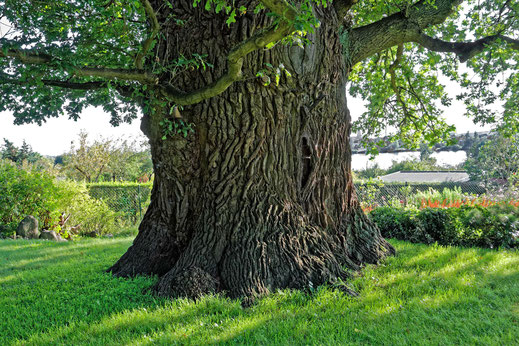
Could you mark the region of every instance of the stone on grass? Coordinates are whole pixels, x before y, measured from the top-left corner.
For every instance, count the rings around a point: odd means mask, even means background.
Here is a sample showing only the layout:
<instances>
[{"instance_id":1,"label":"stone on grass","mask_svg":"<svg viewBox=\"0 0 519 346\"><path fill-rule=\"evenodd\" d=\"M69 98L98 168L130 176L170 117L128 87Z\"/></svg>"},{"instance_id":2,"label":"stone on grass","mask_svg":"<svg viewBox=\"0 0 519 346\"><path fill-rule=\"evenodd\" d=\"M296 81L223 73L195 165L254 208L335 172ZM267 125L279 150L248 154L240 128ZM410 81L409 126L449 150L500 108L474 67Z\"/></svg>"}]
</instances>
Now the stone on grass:
<instances>
[{"instance_id":1,"label":"stone on grass","mask_svg":"<svg viewBox=\"0 0 519 346\"><path fill-rule=\"evenodd\" d=\"M38 227L38 220L34 217L30 215L28 215L22 220L18 226L16 233L16 234L21 236L25 238L34 239L38 239L40 235L40 233Z\"/></svg>"},{"instance_id":2,"label":"stone on grass","mask_svg":"<svg viewBox=\"0 0 519 346\"><path fill-rule=\"evenodd\" d=\"M41 232L40 239L44 239L54 241L65 241L59 234L52 230L44 230Z\"/></svg>"},{"instance_id":3,"label":"stone on grass","mask_svg":"<svg viewBox=\"0 0 519 346\"><path fill-rule=\"evenodd\" d=\"M99 236L100 235L96 232L98 231L89 231L91 232L84 233L83 236L88 237L90 237L95 238Z\"/></svg>"}]
</instances>

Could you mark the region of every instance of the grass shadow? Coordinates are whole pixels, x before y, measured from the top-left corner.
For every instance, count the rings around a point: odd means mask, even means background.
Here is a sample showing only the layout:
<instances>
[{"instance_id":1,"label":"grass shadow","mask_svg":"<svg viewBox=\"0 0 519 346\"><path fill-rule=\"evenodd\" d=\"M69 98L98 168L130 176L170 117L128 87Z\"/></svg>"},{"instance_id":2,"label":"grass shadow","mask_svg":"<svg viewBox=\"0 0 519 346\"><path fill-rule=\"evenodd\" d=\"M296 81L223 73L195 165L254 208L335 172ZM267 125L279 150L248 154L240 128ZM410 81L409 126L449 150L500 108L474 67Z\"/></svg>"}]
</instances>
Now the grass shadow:
<instances>
[{"instance_id":1,"label":"grass shadow","mask_svg":"<svg viewBox=\"0 0 519 346\"><path fill-rule=\"evenodd\" d=\"M139 278L129 280L117 279L101 272L122 254L130 242L96 241L84 243L84 249L72 247L56 254L46 252L45 247L27 250L43 258L38 260L25 253L13 256L34 266L20 274L25 280L32 272L32 287L18 277L11 278L8 296L3 293L0 299L0 313L6 313L5 305L18 308L18 312L7 316L0 324L4 328L12 328L5 338L0 332L0 341L36 344L124 344L128 343L149 344L345 344L450 344L454 343L489 344L513 343L519 339L519 253L514 252L421 245L392 241L398 252L397 256L389 258L380 266L369 266L351 283L360 294L360 298L352 298L336 290L321 286L312 293L297 291L279 291L261 299L249 309L241 309L239 302L219 297L205 297L199 301L158 299L141 291L154 283L152 278ZM45 292L58 291L60 297L44 298ZM64 274L74 277L66 282L57 278ZM26 294L16 293L13 289L31 291ZM0 257L5 254L0 243ZM80 255L86 249L89 256Z\"/></svg>"}]
</instances>

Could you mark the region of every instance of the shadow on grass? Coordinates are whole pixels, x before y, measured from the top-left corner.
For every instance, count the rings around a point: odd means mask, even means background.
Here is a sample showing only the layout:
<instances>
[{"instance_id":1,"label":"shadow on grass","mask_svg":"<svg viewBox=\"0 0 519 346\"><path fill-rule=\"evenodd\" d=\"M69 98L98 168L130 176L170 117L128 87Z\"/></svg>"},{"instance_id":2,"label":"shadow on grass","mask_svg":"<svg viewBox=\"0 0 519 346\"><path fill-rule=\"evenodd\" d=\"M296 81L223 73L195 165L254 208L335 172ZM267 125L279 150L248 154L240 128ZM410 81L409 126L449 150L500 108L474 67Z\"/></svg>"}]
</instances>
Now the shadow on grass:
<instances>
[{"instance_id":1,"label":"shadow on grass","mask_svg":"<svg viewBox=\"0 0 519 346\"><path fill-rule=\"evenodd\" d=\"M314 344L377 343L392 344L421 343L512 343L519 338L519 308L519 254L499 251L437 247L394 242L399 254L378 267L367 266L353 284L361 295L355 300L335 290L320 288L312 294L284 291L275 293L258 301L251 309L242 310L238 302L218 297L207 297L197 302L185 300L161 300L141 292L154 282L146 278L127 280L116 279L99 272L124 252L129 243L90 243L86 247L93 258L81 256L78 248L72 253L64 253L41 264L35 276L44 281L42 270L59 259L60 273L74 276L73 284L60 283L60 294L66 296L66 304L60 309L54 307L56 300L29 299L26 295L16 296L13 302L34 314L10 316L14 321L12 326L31 320L24 327L24 332L11 333L8 339L38 344L45 343L106 343L110 344L133 343L195 344L206 343L278 344ZM52 283L43 282L36 292L44 292ZM33 256L21 255L24 260L32 260ZM39 256L47 253L39 248Z\"/></svg>"},{"instance_id":2,"label":"shadow on grass","mask_svg":"<svg viewBox=\"0 0 519 346\"><path fill-rule=\"evenodd\" d=\"M5 344L3 340L26 339L36 331L44 333L51 329L79 322L92 323L112 314L129 309L160 304L158 299L142 292L155 281L151 278L138 278L130 280L116 279L104 272L130 245L131 239L123 240L83 241L75 243L54 243L41 241L0 243L0 315L0 344Z\"/></svg>"}]
</instances>

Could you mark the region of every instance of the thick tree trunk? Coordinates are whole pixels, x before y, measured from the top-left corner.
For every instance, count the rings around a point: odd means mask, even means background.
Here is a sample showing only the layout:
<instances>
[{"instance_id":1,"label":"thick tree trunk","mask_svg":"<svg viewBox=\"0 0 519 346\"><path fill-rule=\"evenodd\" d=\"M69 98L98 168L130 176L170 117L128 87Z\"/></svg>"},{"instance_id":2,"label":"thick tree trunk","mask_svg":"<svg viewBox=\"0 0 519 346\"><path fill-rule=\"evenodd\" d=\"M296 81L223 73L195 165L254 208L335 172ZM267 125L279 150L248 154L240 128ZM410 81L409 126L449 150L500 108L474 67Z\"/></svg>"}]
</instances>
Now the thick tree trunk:
<instances>
[{"instance_id":1,"label":"thick tree trunk","mask_svg":"<svg viewBox=\"0 0 519 346\"><path fill-rule=\"evenodd\" d=\"M194 134L162 140L161 113L160 108L143 118L143 130L150 139L155 175L151 204L139 229L139 234L127 252L110 270L117 276L156 274L160 277L155 289L160 295L197 297L205 293L224 291L231 297L253 297L280 288L303 288L346 279L348 269L357 270L362 263L375 263L394 251L360 209L353 186L350 167L351 155L349 144L350 118L346 105L345 85L347 72L343 62L334 10L330 8L319 10L319 16L327 19L315 34L308 36L312 43L304 48L281 46L249 55L244 64L245 80L236 83L220 96L180 111L184 121L196 124ZM159 46L161 60L168 61L182 54L187 57L194 53L215 57L214 68L206 71L189 71L171 81L182 90L196 89L211 82L225 71L225 54L237 43L266 25L267 17L243 15L229 29L225 23L225 16L217 17L194 8L189 1L174 10L175 18L192 20L184 26L170 26L163 34L168 39ZM282 63L292 74L291 78L282 78L279 85L263 86L254 75L267 63L275 67ZM180 39L190 37L189 42Z\"/></svg>"}]
</instances>

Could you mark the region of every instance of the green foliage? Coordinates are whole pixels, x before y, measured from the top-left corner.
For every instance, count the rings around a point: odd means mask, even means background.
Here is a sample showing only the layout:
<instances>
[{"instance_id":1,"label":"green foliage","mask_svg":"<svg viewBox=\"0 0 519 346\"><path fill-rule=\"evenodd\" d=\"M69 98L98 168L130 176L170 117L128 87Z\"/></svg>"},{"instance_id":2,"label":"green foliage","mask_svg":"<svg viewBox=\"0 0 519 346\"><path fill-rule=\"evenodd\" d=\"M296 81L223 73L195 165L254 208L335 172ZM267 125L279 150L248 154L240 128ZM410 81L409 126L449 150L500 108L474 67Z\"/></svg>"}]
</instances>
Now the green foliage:
<instances>
[{"instance_id":1,"label":"green foliage","mask_svg":"<svg viewBox=\"0 0 519 346\"><path fill-rule=\"evenodd\" d=\"M1 158L9 160L15 163L20 166L25 162L34 164L43 158L40 154L33 151L30 145L27 144L24 139L22 146L20 148L16 147L13 143L8 140L4 138L4 144L0 154Z\"/></svg>"},{"instance_id":2,"label":"green foliage","mask_svg":"<svg viewBox=\"0 0 519 346\"><path fill-rule=\"evenodd\" d=\"M467 107L467 113L476 121L483 124L498 123L500 128L509 134L518 132L517 96L519 85L517 81L517 61L519 56L518 52L500 40L487 46L484 54L468 60L467 65L473 73L466 73L457 76L461 84L465 88L458 98L464 101ZM474 0L469 2L467 19L448 34L454 39L464 38L468 29L473 32L476 39L497 33L517 38L519 5L516 1L498 0L479 3ZM504 102L504 110L501 112L495 109L494 104Z\"/></svg>"},{"instance_id":3,"label":"green foliage","mask_svg":"<svg viewBox=\"0 0 519 346\"><path fill-rule=\"evenodd\" d=\"M415 242L427 242L416 230L416 219L417 211L400 208L386 207L379 207L370 212L369 216L379 228L383 236L388 238L403 239ZM409 231L413 229L413 233Z\"/></svg>"},{"instance_id":4,"label":"green foliage","mask_svg":"<svg viewBox=\"0 0 519 346\"><path fill-rule=\"evenodd\" d=\"M519 247L519 208L509 204L503 204L486 207L475 205L465 205L458 208L427 208L420 210L389 207L383 207L377 208L370 212L370 217L378 226L384 237L393 238L414 242L431 243L436 242L442 245L451 245L472 246L492 248L507 247Z\"/></svg>"},{"instance_id":5,"label":"green foliage","mask_svg":"<svg viewBox=\"0 0 519 346\"><path fill-rule=\"evenodd\" d=\"M55 177L59 175L59 166L56 166L53 161L49 158L44 157L40 154L32 150L31 146L24 141L20 147L15 146L12 142L4 138L4 144L0 151L0 159L8 160L16 164L20 168L27 171L37 170L42 172L46 172L47 174Z\"/></svg>"},{"instance_id":6,"label":"green foliage","mask_svg":"<svg viewBox=\"0 0 519 346\"><path fill-rule=\"evenodd\" d=\"M77 228L76 235L93 235L91 234L101 235L109 233L113 234L118 232L121 227L119 221L120 215L109 207L107 203L102 200L91 197L86 185L80 183L63 181L58 183L58 187L64 194L61 203L60 212L64 213L65 218L68 219L61 231L65 232L73 228Z\"/></svg>"},{"instance_id":7,"label":"green foliage","mask_svg":"<svg viewBox=\"0 0 519 346\"><path fill-rule=\"evenodd\" d=\"M377 198L377 191L384 185L382 181L378 179L373 179L371 178L365 181L363 185L357 186L357 194L362 197L360 199L365 207L368 207L376 204Z\"/></svg>"},{"instance_id":8,"label":"green foliage","mask_svg":"<svg viewBox=\"0 0 519 346\"><path fill-rule=\"evenodd\" d=\"M166 140L169 137L173 137L177 135L182 135L185 139L190 133L194 133L194 128L193 130L194 124L192 123L187 123L181 119L170 119L166 118L160 121L160 125L162 126L163 133L162 140ZM171 108L172 110L175 108Z\"/></svg>"},{"instance_id":9,"label":"green foliage","mask_svg":"<svg viewBox=\"0 0 519 346\"><path fill-rule=\"evenodd\" d=\"M193 53L190 58L188 58L181 54L178 59L168 62L155 61L153 64L153 71L158 74L166 72L172 73L173 75L177 75L187 71L194 70L203 69L204 71L208 68L214 68L213 64L212 64L207 61L208 55L206 54L201 54ZM148 87L144 86L144 91Z\"/></svg>"},{"instance_id":10,"label":"green foliage","mask_svg":"<svg viewBox=\"0 0 519 346\"><path fill-rule=\"evenodd\" d=\"M119 81L108 82L99 78L86 76L82 77L75 75L76 69L87 65L122 68L133 68L134 60L133 52L138 51L146 31L146 22L141 19L146 16L139 0L106 1L102 0L74 1L64 0L37 2L29 0L2 0L0 4L0 8L8 8L3 13L3 20L15 24L10 31L10 35L3 36L0 40L0 46L5 50L30 47L56 57L51 63L43 65L25 65L17 61L0 60L0 68L7 74L2 77L24 81L25 87L2 83L0 90L0 111L9 109L14 112L16 124L35 122L41 124L48 118L66 114L75 120L87 106L100 106L112 116L111 122L115 124L125 121L130 121L137 117L137 102L115 91L122 85L132 87L132 84ZM102 82L102 88L83 90L66 89L45 85L41 80L73 80L79 83Z\"/></svg>"},{"instance_id":11,"label":"green foliage","mask_svg":"<svg viewBox=\"0 0 519 346\"><path fill-rule=\"evenodd\" d=\"M7 161L0 160L0 225L5 225L6 233L12 233L13 228L27 215L32 215L38 219L41 227L48 228L57 217L59 210L60 201L62 197L62 192L54 183L54 179L47 174L34 171L26 171L19 168Z\"/></svg>"},{"instance_id":12,"label":"green foliage","mask_svg":"<svg viewBox=\"0 0 519 346\"><path fill-rule=\"evenodd\" d=\"M388 174L400 171L420 171L443 170L447 170L447 168L438 166L434 158L430 158L425 160L421 160L411 159L398 162L397 161L393 161L391 166L387 169L385 174Z\"/></svg>"},{"instance_id":13,"label":"green foliage","mask_svg":"<svg viewBox=\"0 0 519 346\"><path fill-rule=\"evenodd\" d=\"M101 175L106 169L110 160L110 142L103 140L96 140L92 143L89 143L88 135L83 129L80 133L77 145L72 141L70 151L63 160L65 169L69 178L88 182L97 181Z\"/></svg>"},{"instance_id":14,"label":"green foliage","mask_svg":"<svg viewBox=\"0 0 519 346\"><path fill-rule=\"evenodd\" d=\"M354 299L331 287L317 287L313 293L297 291L282 290L260 299L251 308L243 309L239 301L217 296L207 296L195 301L183 299L165 299L154 296L150 289L155 282L154 277L115 278L103 272L132 244L133 237L108 239L84 239L71 243L59 243L28 241L0 240L0 315L0 345L23 344L35 345L50 344L82 345L87 344L117 345L128 344L193 344L252 345L261 344L298 345L389 344L394 345L417 344L446 345L457 344L512 345L519 339L517 324L518 304L519 252L420 245L391 240L398 253L378 266L367 265L350 283L360 295Z\"/></svg>"},{"instance_id":15,"label":"green foliage","mask_svg":"<svg viewBox=\"0 0 519 346\"><path fill-rule=\"evenodd\" d=\"M376 178L383 175L387 174L385 169L380 168L380 166L376 163L372 165L367 167L366 168L355 172L359 180L360 179L369 179Z\"/></svg>"},{"instance_id":16,"label":"green foliage","mask_svg":"<svg viewBox=\"0 0 519 346\"><path fill-rule=\"evenodd\" d=\"M133 140L120 138L111 140L110 155L106 170L101 176L100 180L107 181L129 181L131 182L142 181L146 182L152 180L153 170L153 164L151 158L151 151L147 140Z\"/></svg>"},{"instance_id":17,"label":"green foliage","mask_svg":"<svg viewBox=\"0 0 519 346\"><path fill-rule=\"evenodd\" d=\"M389 71L396 58L396 47L376 55L362 63L355 66L350 76L351 84L349 91L352 96L360 97L368 101L367 109L354 124L353 131L365 134L365 138L381 137L388 127L394 131L389 141L401 140L409 148L417 147L420 143L424 141L431 145L442 142L451 143L450 133L456 129L449 125L442 116L443 112L437 103L446 106L450 105L450 101L444 87L439 84L437 76L437 61L430 62L422 57L409 43L405 47L410 51L400 61L399 69L395 71L396 81L400 95L395 93ZM376 143L363 141L369 153L374 154L378 152Z\"/></svg>"},{"instance_id":18,"label":"green foliage","mask_svg":"<svg viewBox=\"0 0 519 346\"><path fill-rule=\"evenodd\" d=\"M33 215L39 220L39 224L42 229L51 229L63 235L82 235L94 232L99 235L110 233L117 233L122 227L122 220L128 218L129 212L135 220L141 211L138 207L145 208L149 202L150 185L143 185L147 188L142 188L143 202L139 207L134 200L127 204L136 206L131 210L117 210L101 199L92 197L84 184L67 181L56 182L54 178L44 173L23 170L8 161L0 161L0 233L4 236L12 236L16 230L19 222L27 215ZM118 200L110 199L111 204ZM67 220L64 224L59 220Z\"/></svg>"},{"instance_id":19,"label":"green foliage","mask_svg":"<svg viewBox=\"0 0 519 346\"><path fill-rule=\"evenodd\" d=\"M150 183L145 184L127 183L97 183L88 185L88 192L91 197L104 203L112 210L117 213L121 221L131 222L133 224L138 223L141 219L150 202L152 184Z\"/></svg>"},{"instance_id":20,"label":"green foliage","mask_svg":"<svg viewBox=\"0 0 519 346\"><path fill-rule=\"evenodd\" d=\"M483 247L494 247L501 246L510 247L519 245L519 215L518 208L509 204L503 204L485 208L480 206L470 207L464 206L460 211L459 217L461 222L465 227L463 236L467 239L467 243ZM515 237L509 237L512 233Z\"/></svg>"},{"instance_id":21,"label":"green foliage","mask_svg":"<svg viewBox=\"0 0 519 346\"><path fill-rule=\"evenodd\" d=\"M256 77L260 78L264 86L270 85L272 81L271 77L273 78L276 86L278 86L281 79L283 73L288 79L293 75L287 70L283 64L279 64L279 66L275 68L271 63L265 63L266 68L260 70L256 73Z\"/></svg>"},{"instance_id":22,"label":"green foliage","mask_svg":"<svg viewBox=\"0 0 519 346\"><path fill-rule=\"evenodd\" d=\"M519 171L519 135L515 135L510 137L506 137L500 133L496 132L490 139L485 142L477 141L468 153L467 159L465 163L465 168L472 180L479 181L491 185L493 181L497 180L498 184L502 184L510 179L513 175Z\"/></svg>"},{"instance_id":23,"label":"green foliage","mask_svg":"<svg viewBox=\"0 0 519 346\"><path fill-rule=\"evenodd\" d=\"M408 200L408 204L413 206L419 208L430 201L439 201L447 205L450 205L456 202L474 199L476 197L469 194L463 192L460 186L454 186L452 189L448 188L438 189L434 189L430 187L427 191L419 191L409 196Z\"/></svg>"},{"instance_id":24,"label":"green foliage","mask_svg":"<svg viewBox=\"0 0 519 346\"><path fill-rule=\"evenodd\" d=\"M144 180L149 181L153 172L153 168L151 160L151 154L147 142L129 139L108 139L102 138L90 141L87 133L81 131L77 143L72 143L70 151L63 158L63 171L69 179L80 181L90 182L109 181L131 181Z\"/></svg>"},{"instance_id":25,"label":"green foliage","mask_svg":"<svg viewBox=\"0 0 519 346\"><path fill-rule=\"evenodd\" d=\"M26 64L24 59L0 59L0 68L3 72L0 90L0 110L11 110L15 115L16 123L43 122L48 118L68 114L70 118L77 119L86 106L100 106L112 116L111 122L115 125L135 119L141 106L149 107L148 97L157 90L151 91L157 83L150 82L156 75L157 80L166 75L173 78L186 71L214 67L210 62L217 59L201 52L179 52L178 58L162 62L155 50L165 38L165 32L159 27L169 25L184 26L191 22L189 18L177 18L175 12L176 2L166 0L159 11L158 5L150 11L144 2L137 0L108 1L104 0L91 0L80 2L61 0L51 3L26 0L1 0L0 7L6 8L3 25L11 26L9 32L0 38L0 47L4 55L19 49L32 49L47 61ZM249 9L250 4L239 4L224 0L193 0L193 7L201 6L216 16L226 16L228 27L236 22L238 17L248 15L259 15L266 7L260 3ZM311 33L319 24L312 9L316 6L327 6L327 1L305 0L300 5L295 18L286 19L272 12L264 13L274 18L274 26L282 21L291 23L298 32ZM136 67L141 70L142 59L147 59L146 68L149 73L147 82L132 77ZM126 72L125 77L106 77L105 71ZM166 13L165 18L151 19L153 11ZM100 69L95 73L77 73L85 67L89 69ZM58 85L48 82L61 81ZM290 38L292 33L288 33L285 38Z\"/></svg>"},{"instance_id":26,"label":"green foliage","mask_svg":"<svg viewBox=\"0 0 519 346\"><path fill-rule=\"evenodd\" d=\"M373 137L379 136L389 128L393 132L392 139L402 139L408 146L417 145L422 139L431 144L449 139L449 133L454 129L442 115L452 101L446 92L444 82L437 77L442 75L459 84L458 100L463 100L467 107L466 115L479 124L496 124L511 135L519 129L518 103L519 88L517 68L519 52L501 39L486 45L483 52L472 57L466 63L468 69L462 69L458 57L451 53L440 53L428 50L414 43L403 43L403 55L398 59L397 46L377 53L355 66L350 77L351 82L350 94L364 99L368 103L367 110L355 123L354 130ZM443 22L424 30L424 34L446 41L455 42L471 41L494 35L503 35L516 38L519 27L517 19L519 6L516 1L499 0L495 1L481 1L467 0ZM406 16L415 2L403 0L393 0L381 2L365 0L354 6L351 13L352 27L370 24L400 11ZM376 153L377 149L372 143L368 143L371 153ZM504 106L500 111L494 106L501 102Z\"/></svg>"},{"instance_id":27,"label":"green foliage","mask_svg":"<svg viewBox=\"0 0 519 346\"><path fill-rule=\"evenodd\" d=\"M427 208L420 211L416 217L418 233L422 234L428 244L428 240L437 241L443 245L458 245L459 237L459 232L456 226L456 218L454 214L456 209L452 208L447 209L431 208Z\"/></svg>"}]
</instances>

